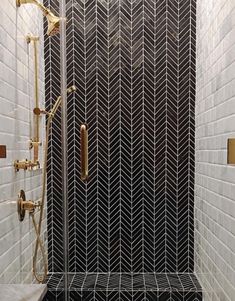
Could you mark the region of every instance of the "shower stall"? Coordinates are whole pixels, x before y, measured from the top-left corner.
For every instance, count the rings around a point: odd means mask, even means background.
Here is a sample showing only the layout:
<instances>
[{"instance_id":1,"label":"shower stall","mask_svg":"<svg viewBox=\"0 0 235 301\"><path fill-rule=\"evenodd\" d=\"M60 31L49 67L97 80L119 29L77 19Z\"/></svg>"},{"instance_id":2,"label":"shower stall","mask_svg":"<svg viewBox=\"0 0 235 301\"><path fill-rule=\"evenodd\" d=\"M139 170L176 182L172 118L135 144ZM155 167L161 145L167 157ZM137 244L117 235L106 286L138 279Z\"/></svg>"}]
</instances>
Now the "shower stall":
<instances>
[{"instance_id":1,"label":"shower stall","mask_svg":"<svg viewBox=\"0 0 235 301\"><path fill-rule=\"evenodd\" d=\"M235 2L230 0L0 0L0 300L57 301L234 301L235 291L235 65Z\"/></svg>"},{"instance_id":2,"label":"shower stall","mask_svg":"<svg viewBox=\"0 0 235 301\"><path fill-rule=\"evenodd\" d=\"M194 184L195 80L196 0L183 1L105 0L75 0L67 1L47 0L43 3L65 19L59 36L45 37L45 59L46 109L50 109L55 95L61 94L69 85L77 86L77 93L63 97L64 102L52 125L52 134L49 144L47 190L48 267L49 267L47 300L179 300L202 301L202 289L194 273ZM81 181L80 169L81 165L80 154L80 124L87 124L89 135L89 176L87 182Z\"/></svg>"}]
</instances>

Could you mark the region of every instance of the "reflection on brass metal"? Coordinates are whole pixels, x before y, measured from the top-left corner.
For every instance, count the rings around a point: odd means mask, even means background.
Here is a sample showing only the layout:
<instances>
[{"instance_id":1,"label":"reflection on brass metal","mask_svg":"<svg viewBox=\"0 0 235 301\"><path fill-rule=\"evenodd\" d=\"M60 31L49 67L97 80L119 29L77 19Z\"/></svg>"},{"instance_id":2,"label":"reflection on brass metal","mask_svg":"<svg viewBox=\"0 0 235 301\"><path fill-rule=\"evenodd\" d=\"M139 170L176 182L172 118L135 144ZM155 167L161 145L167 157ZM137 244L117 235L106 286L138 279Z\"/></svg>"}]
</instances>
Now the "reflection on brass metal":
<instances>
[{"instance_id":1,"label":"reflection on brass metal","mask_svg":"<svg viewBox=\"0 0 235 301\"><path fill-rule=\"evenodd\" d=\"M88 180L88 134L87 125L83 124L82 124L80 128L81 147L81 180L86 181Z\"/></svg>"},{"instance_id":2,"label":"reflection on brass metal","mask_svg":"<svg viewBox=\"0 0 235 301\"><path fill-rule=\"evenodd\" d=\"M230 164L235 164L235 138L230 138L229 140L228 138L227 149L227 163Z\"/></svg>"},{"instance_id":3,"label":"reflection on brass metal","mask_svg":"<svg viewBox=\"0 0 235 301\"><path fill-rule=\"evenodd\" d=\"M42 11L44 16L46 16L48 23L48 27L47 34L48 36L52 36L58 33L59 33L60 23L61 18L60 18L56 16L47 8L41 3L37 0L16 0L16 6L19 7L23 4L33 4L38 6Z\"/></svg>"},{"instance_id":4,"label":"reflection on brass metal","mask_svg":"<svg viewBox=\"0 0 235 301\"><path fill-rule=\"evenodd\" d=\"M15 160L14 165L15 170L17 173L20 169L25 170L32 170L40 168L40 164L39 161L33 162L29 160L25 159L26 160Z\"/></svg>"},{"instance_id":5,"label":"reflection on brass metal","mask_svg":"<svg viewBox=\"0 0 235 301\"><path fill-rule=\"evenodd\" d=\"M18 215L20 221L23 221L25 217L25 212L28 211L30 213L34 213L36 207L41 206L36 204L32 201L27 201L26 198L24 190L20 190L18 197L17 207Z\"/></svg>"},{"instance_id":6,"label":"reflection on brass metal","mask_svg":"<svg viewBox=\"0 0 235 301\"><path fill-rule=\"evenodd\" d=\"M6 158L6 145L0 145L0 158Z\"/></svg>"}]
</instances>

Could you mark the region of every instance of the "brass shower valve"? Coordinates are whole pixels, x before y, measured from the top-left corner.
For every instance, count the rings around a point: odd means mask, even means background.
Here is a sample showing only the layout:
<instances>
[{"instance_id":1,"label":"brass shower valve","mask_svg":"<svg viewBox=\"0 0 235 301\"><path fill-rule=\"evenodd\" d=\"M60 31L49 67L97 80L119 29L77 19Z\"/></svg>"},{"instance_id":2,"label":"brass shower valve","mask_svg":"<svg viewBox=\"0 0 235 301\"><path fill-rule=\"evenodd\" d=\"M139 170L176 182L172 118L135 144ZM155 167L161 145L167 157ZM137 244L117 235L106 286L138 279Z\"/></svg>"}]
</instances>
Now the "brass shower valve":
<instances>
[{"instance_id":1,"label":"brass shower valve","mask_svg":"<svg viewBox=\"0 0 235 301\"><path fill-rule=\"evenodd\" d=\"M25 159L26 160L15 160L14 165L15 171L18 172L19 172L20 169L25 170L33 170L35 168L40 168L40 164L39 161L35 162L33 162L29 160Z\"/></svg>"},{"instance_id":2,"label":"brass shower valve","mask_svg":"<svg viewBox=\"0 0 235 301\"><path fill-rule=\"evenodd\" d=\"M23 221L25 216L26 211L27 211L31 214L33 214L34 213L36 208L41 206L41 204L40 202L36 203L35 202L30 200L26 200L26 196L24 190L20 190L18 197L17 206L18 216L20 221Z\"/></svg>"}]
</instances>

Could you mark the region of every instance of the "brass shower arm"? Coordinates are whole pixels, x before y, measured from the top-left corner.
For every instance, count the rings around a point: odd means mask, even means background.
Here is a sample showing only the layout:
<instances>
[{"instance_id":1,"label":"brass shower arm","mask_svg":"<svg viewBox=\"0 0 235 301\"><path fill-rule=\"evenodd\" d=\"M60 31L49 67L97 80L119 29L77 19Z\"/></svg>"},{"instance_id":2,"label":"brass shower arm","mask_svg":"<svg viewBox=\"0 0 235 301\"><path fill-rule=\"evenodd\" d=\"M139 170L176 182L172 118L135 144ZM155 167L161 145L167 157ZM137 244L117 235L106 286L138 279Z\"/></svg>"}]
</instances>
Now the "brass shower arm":
<instances>
[{"instance_id":1,"label":"brass shower arm","mask_svg":"<svg viewBox=\"0 0 235 301\"><path fill-rule=\"evenodd\" d=\"M46 16L46 15L51 13L52 12L41 3L37 0L16 0L17 6L19 7L23 4L33 4L39 7L42 11L45 16Z\"/></svg>"},{"instance_id":2,"label":"brass shower arm","mask_svg":"<svg viewBox=\"0 0 235 301\"><path fill-rule=\"evenodd\" d=\"M46 7L40 2L37 0L16 0L16 6L19 7L23 4L33 4L40 8L40 9L45 17L47 18L48 24L47 36L52 36L58 33L59 33L60 25L61 18L54 15L51 11L51 10Z\"/></svg>"}]
</instances>

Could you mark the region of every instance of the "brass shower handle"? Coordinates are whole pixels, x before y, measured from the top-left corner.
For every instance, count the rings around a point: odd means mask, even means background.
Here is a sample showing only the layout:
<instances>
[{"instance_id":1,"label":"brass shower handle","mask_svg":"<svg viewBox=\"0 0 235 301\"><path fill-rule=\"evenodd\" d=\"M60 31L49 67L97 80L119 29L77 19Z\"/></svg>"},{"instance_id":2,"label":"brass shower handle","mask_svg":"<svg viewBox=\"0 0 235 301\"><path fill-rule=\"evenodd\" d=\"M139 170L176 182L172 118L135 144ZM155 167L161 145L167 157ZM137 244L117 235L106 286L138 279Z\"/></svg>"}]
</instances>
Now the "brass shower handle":
<instances>
[{"instance_id":1,"label":"brass shower handle","mask_svg":"<svg viewBox=\"0 0 235 301\"><path fill-rule=\"evenodd\" d=\"M81 158L80 156L81 164L81 180L86 182L88 179L88 128L86 124L82 124L80 128L81 149Z\"/></svg>"}]
</instances>

